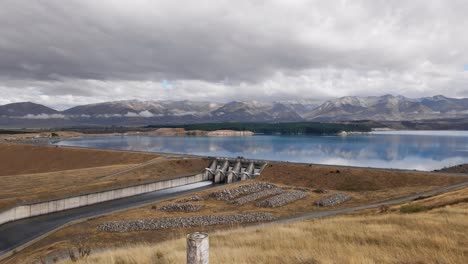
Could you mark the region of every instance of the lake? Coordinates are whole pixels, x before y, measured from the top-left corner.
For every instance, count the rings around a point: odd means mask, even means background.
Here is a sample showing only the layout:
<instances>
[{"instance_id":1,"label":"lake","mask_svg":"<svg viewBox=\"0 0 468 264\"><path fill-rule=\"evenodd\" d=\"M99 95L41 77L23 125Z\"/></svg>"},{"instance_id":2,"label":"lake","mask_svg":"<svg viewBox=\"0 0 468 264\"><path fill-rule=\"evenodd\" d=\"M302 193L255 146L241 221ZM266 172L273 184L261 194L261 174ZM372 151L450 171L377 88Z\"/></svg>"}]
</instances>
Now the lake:
<instances>
[{"instance_id":1,"label":"lake","mask_svg":"<svg viewBox=\"0 0 468 264\"><path fill-rule=\"evenodd\" d=\"M51 143L56 145L85 147L105 149L128 150L201 155L206 156L212 156L233 157L242 156L246 158L309 163L366 167L426 170L427 171L460 164L468 163L468 131L382 131L369 134L362 134L343 136L320 136L296 135L292 136L274 135L260 135L241 137L171 136L109 136L69 139Z\"/></svg>"}]
</instances>

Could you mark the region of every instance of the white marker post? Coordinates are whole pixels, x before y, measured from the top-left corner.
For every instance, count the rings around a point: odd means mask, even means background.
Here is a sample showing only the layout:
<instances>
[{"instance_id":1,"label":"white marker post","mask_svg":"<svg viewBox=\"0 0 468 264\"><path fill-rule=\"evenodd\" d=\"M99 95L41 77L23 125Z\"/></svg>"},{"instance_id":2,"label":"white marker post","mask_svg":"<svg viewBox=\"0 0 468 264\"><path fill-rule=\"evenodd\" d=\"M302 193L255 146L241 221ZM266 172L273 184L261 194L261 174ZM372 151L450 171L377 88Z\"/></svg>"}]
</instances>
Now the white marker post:
<instances>
[{"instance_id":1,"label":"white marker post","mask_svg":"<svg viewBox=\"0 0 468 264\"><path fill-rule=\"evenodd\" d=\"M195 232L187 235L187 264L209 264L209 243L208 234L206 233Z\"/></svg>"}]
</instances>

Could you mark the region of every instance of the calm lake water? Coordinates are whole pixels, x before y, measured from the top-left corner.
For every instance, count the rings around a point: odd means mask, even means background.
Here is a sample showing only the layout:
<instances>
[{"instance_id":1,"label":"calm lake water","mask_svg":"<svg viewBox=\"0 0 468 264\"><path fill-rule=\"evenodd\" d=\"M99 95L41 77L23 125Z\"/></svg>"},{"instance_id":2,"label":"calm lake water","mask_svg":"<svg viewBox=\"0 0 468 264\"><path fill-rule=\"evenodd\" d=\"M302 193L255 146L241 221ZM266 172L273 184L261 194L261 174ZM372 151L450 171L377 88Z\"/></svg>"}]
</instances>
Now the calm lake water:
<instances>
[{"instance_id":1,"label":"calm lake water","mask_svg":"<svg viewBox=\"0 0 468 264\"><path fill-rule=\"evenodd\" d=\"M206 136L168 137L138 136L119 136L72 139L52 143L60 145L97 148L104 149L129 150L189 154L212 156L234 157L241 156L248 158L336 165L343 165L367 167L430 170L439 169L446 166L468 163L468 131L388 131L362 135L336 136L297 136L259 135L243 137L210 137Z\"/></svg>"}]
</instances>

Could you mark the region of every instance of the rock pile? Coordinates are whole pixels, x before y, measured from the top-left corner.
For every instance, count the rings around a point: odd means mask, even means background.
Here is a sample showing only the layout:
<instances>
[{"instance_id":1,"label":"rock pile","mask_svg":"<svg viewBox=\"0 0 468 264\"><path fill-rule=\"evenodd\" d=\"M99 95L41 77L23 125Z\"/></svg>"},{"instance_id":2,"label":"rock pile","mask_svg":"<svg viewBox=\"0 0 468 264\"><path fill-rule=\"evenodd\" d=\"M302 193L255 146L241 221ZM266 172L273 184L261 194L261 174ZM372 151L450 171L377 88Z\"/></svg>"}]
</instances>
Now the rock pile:
<instances>
[{"instance_id":1,"label":"rock pile","mask_svg":"<svg viewBox=\"0 0 468 264\"><path fill-rule=\"evenodd\" d=\"M231 225L236 224L257 222L266 221L271 221L276 219L271 213L250 213L248 214L218 215L185 217L165 218L130 221L118 221L103 223L97 227L97 231L114 232L127 232L145 230L152 230L174 228L187 228L192 227L228 224Z\"/></svg>"},{"instance_id":2,"label":"rock pile","mask_svg":"<svg viewBox=\"0 0 468 264\"><path fill-rule=\"evenodd\" d=\"M342 203L351 199L352 197L345 193L338 193L331 195L320 200L315 203L317 206L324 207L328 207L337 205Z\"/></svg>"},{"instance_id":3,"label":"rock pile","mask_svg":"<svg viewBox=\"0 0 468 264\"><path fill-rule=\"evenodd\" d=\"M328 191L324 189L320 188L316 188L318 189L314 189L313 192L320 194L324 194L328 193Z\"/></svg>"},{"instance_id":4,"label":"rock pile","mask_svg":"<svg viewBox=\"0 0 468 264\"><path fill-rule=\"evenodd\" d=\"M168 204L163 206L157 207L153 207L153 209L156 209L161 211L170 212L195 212L200 210L204 208L204 205L183 204L178 204L174 203L175 204Z\"/></svg>"},{"instance_id":5,"label":"rock pile","mask_svg":"<svg viewBox=\"0 0 468 264\"><path fill-rule=\"evenodd\" d=\"M209 196L217 200L229 201L234 199L242 195L245 195L254 193L269 189L277 188L277 186L269 183L263 182L254 182L254 183L243 185L233 188L229 189L225 189L211 193Z\"/></svg>"},{"instance_id":6,"label":"rock pile","mask_svg":"<svg viewBox=\"0 0 468 264\"><path fill-rule=\"evenodd\" d=\"M269 189L258 192L248 195L244 196L233 201L232 203L238 205L243 205L250 202L266 197L279 194L284 192L284 190L280 188L271 188L273 189Z\"/></svg>"},{"instance_id":7,"label":"rock pile","mask_svg":"<svg viewBox=\"0 0 468 264\"><path fill-rule=\"evenodd\" d=\"M186 198L176 201L176 203L183 203L190 202L199 201L203 201L204 199L198 196L192 196L194 197L190 197Z\"/></svg>"},{"instance_id":8,"label":"rock pile","mask_svg":"<svg viewBox=\"0 0 468 264\"><path fill-rule=\"evenodd\" d=\"M295 201L306 197L308 196L305 192L299 191L294 191L290 192L286 192L266 199L257 203L256 205L260 207L279 207Z\"/></svg>"}]
</instances>

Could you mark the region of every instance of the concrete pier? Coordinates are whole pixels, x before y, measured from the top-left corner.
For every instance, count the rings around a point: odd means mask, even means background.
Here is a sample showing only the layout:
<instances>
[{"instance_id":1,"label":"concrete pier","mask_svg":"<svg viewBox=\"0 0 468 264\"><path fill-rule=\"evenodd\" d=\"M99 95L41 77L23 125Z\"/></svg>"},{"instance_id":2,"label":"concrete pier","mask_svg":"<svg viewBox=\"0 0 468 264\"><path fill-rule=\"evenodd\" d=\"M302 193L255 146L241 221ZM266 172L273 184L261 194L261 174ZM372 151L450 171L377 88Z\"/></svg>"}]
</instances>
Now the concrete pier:
<instances>
[{"instance_id":1,"label":"concrete pier","mask_svg":"<svg viewBox=\"0 0 468 264\"><path fill-rule=\"evenodd\" d=\"M226 183L231 183L237 179L239 175L241 170L242 164L240 160L238 160L231 171L228 174L226 179Z\"/></svg>"},{"instance_id":2,"label":"concrete pier","mask_svg":"<svg viewBox=\"0 0 468 264\"><path fill-rule=\"evenodd\" d=\"M218 183L223 182L226 175L226 173L229 167L229 162L227 159L223 164L217 171L214 178L214 183Z\"/></svg>"},{"instance_id":3,"label":"concrete pier","mask_svg":"<svg viewBox=\"0 0 468 264\"><path fill-rule=\"evenodd\" d=\"M242 181L250 178L253 176L255 168L255 165L252 161L248 166L246 170L242 173L241 179Z\"/></svg>"},{"instance_id":4,"label":"concrete pier","mask_svg":"<svg viewBox=\"0 0 468 264\"><path fill-rule=\"evenodd\" d=\"M204 174L205 174L204 177L205 180L213 180L215 175L218 164L218 161L215 159L214 159L211 164L209 168L206 168Z\"/></svg>"}]
</instances>

